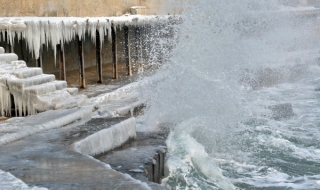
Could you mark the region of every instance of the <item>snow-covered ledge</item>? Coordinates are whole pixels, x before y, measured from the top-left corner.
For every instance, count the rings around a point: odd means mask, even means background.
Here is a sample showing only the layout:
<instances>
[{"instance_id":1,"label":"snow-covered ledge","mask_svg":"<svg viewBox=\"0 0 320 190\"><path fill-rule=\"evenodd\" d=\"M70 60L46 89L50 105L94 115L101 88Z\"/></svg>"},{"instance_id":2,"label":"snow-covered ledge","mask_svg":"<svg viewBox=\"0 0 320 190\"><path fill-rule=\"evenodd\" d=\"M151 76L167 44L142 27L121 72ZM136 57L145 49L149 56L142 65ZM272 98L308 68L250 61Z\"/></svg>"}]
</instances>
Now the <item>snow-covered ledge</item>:
<instances>
[{"instance_id":1,"label":"snow-covered ledge","mask_svg":"<svg viewBox=\"0 0 320 190\"><path fill-rule=\"evenodd\" d=\"M82 140L77 142L73 145L76 151L86 155L94 156L111 150L121 146L122 145L128 141L128 140L136 138L136 121L134 117L132 117L117 124L109 128L100 131L89 136Z\"/></svg>"},{"instance_id":2,"label":"snow-covered ledge","mask_svg":"<svg viewBox=\"0 0 320 190\"><path fill-rule=\"evenodd\" d=\"M119 17L40 17L0 17L0 32L2 35L2 39L5 39L7 34L8 41L13 44L16 37L18 40L25 39L29 51L38 59L40 55L39 53L41 49L42 45L51 46L56 57L56 45L62 42L67 43L75 40L77 35L81 39L85 39L85 34L87 33L96 45L96 31L99 31L101 46L104 42L105 36L108 36L108 40L111 41L111 30L112 26L119 29L124 26L143 26L147 24L156 24L160 22L166 22L175 18L177 16L159 15L131 15L127 14Z\"/></svg>"}]
</instances>

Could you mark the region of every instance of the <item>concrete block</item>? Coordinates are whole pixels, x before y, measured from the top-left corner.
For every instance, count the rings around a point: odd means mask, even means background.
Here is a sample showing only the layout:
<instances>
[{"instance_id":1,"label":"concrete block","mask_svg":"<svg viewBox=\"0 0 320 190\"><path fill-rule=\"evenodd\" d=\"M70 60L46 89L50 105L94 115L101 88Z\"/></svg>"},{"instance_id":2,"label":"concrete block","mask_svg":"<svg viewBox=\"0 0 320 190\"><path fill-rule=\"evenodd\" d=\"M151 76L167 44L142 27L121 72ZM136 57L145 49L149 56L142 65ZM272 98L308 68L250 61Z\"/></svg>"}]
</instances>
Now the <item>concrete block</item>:
<instances>
[{"instance_id":1,"label":"concrete block","mask_svg":"<svg viewBox=\"0 0 320 190\"><path fill-rule=\"evenodd\" d=\"M142 15L146 14L146 7L144 6L135 6L131 7L131 14L134 15L140 15L138 14Z\"/></svg>"}]
</instances>

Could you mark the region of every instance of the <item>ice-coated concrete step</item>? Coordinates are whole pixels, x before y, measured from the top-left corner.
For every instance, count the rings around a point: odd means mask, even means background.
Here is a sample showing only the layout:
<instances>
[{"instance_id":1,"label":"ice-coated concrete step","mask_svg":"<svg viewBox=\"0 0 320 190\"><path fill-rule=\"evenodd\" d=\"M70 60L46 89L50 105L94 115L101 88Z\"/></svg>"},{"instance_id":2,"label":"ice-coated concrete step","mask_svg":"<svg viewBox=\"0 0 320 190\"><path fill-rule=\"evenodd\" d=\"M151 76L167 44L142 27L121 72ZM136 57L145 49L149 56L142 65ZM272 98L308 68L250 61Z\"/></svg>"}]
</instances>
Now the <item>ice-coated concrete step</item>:
<instances>
[{"instance_id":1,"label":"ice-coated concrete step","mask_svg":"<svg viewBox=\"0 0 320 190\"><path fill-rule=\"evenodd\" d=\"M68 99L65 99L57 102L54 104L52 105L54 106L53 109L70 109L75 107L79 107L80 105L84 103L86 97L85 95L81 95L73 96L69 95L72 96Z\"/></svg>"},{"instance_id":2,"label":"ice-coated concrete step","mask_svg":"<svg viewBox=\"0 0 320 190\"><path fill-rule=\"evenodd\" d=\"M34 85L38 85L54 81L56 76L47 74L41 74L43 75L39 75L23 79L11 78L8 79L8 84L10 88L10 90L21 90L24 88L29 87Z\"/></svg>"},{"instance_id":3,"label":"ice-coated concrete step","mask_svg":"<svg viewBox=\"0 0 320 190\"><path fill-rule=\"evenodd\" d=\"M67 82L65 81L60 80L56 80L52 82L55 84L56 87L56 90L61 90L67 88Z\"/></svg>"},{"instance_id":4,"label":"ice-coated concrete step","mask_svg":"<svg viewBox=\"0 0 320 190\"><path fill-rule=\"evenodd\" d=\"M50 82L38 85L32 86L25 88L24 89L24 93L27 93L33 95L41 95L53 92L57 90L59 90L63 89L67 87L67 85L66 81L52 81L54 82Z\"/></svg>"},{"instance_id":5,"label":"ice-coated concrete step","mask_svg":"<svg viewBox=\"0 0 320 190\"><path fill-rule=\"evenodd\" d=\"M9 63L13 61L17 61L18 60L18 56L16 54L12 53L3 53L5 54L0 54L0 63Z\"/></svg>"},{"instance_id":6,"label":"ice-coated concrete step","mask_svg":"<svg viewBox=\"0 0 320 190\"><path fill-rule=\"evenodd\" d=\"M19 61L11 61L11 65L12 65L16 68L23 68L27 67L26 62L22 60L17 60Z\"/></svg>"},{"instance_id":7,"label":"ice-coated concrete step","mask_svg":"<svg viewBox=\"0 0 320 190\"><path fill-rule=\"evenodd\" d=\"M74 96L77 95L78 95L78 88L66 88L65 90L70 94Z\"/></svg>"},{"instance_id":8,"label":"ice-coated concrete step","mask_svg":"<svg viewBox=\"0 0 320 190\"><path fill-rule=\"evenodd\" d=\"M38 96L39 101L46 103L48 108L56 110L57 109L67 109L79 106L81 104L85 101L87 97L85 95L81 95L73 96L68 92L64 89L62 90L57 90L53 92L41 95Z\"/></svg>"},{"instance_id":9,"label":"ice-coated concrete step","mask_svg":"<svg viewBox=\"0 0 320 190\"><path fill-rule=\"evenodd\" d=\"M0 54L4 54L5 53L5 49L2 47L0 47Z\"/></svg>"},{"instance_id":10,"label":"ice-coated concrete step","mask_svg":"<svg viewBox=\"0 0 320 190\"><path fill-rule=\"evenodd\" d=\"M33 67L29 67L25 68L21 68L10 71L10 73L14 75L18 78L22 79L25 78L33 77L34 76L43 74L43 72L41 68Z\"/></svg>"},{"instance_id":11,"label":"ice-coated concrete step","mask_svg":"<svg viewBox=\"0 0 320 190\"><path fill-rule=\"evenodd\" d=\"M6 70L6 73L9 73L14 70L23 68L27 68L27 66L25 62L23 61L12 61L11 63L1 62L0 60L0 69L5 70Z\"/></svg>"}]
</instances>

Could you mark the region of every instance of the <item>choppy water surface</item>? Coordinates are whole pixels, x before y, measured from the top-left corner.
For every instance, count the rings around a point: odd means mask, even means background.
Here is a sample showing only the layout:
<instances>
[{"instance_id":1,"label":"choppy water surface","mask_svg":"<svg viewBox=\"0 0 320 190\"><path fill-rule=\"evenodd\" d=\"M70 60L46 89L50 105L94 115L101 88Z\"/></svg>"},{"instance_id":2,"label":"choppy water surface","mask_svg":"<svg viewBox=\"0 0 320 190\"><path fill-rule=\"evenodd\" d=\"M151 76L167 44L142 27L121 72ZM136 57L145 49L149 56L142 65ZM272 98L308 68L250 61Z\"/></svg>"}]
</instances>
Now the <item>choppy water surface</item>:
<instances>
[{"instance_id":1,"label":"choppy water surface","mask_svg":"<svg viewBox=\"0 0 320 190\"><path fill-rule=\"evenodd\" d=\"M149 107L145 115L146 125L154 126L160 123L170 123L173 127L167 142L169 152L167 164L168 168L168 176L163 180L163 184L172 189L320 189L320 91L316 91L320 81L320 48L317 16L298 16L294 13L301 8L286 7L276 1L228 0L200 0L190 2L183 15L184 23L179 28L179 41L171 61L156 74L160 80L143 93L150 98Z\"/></svg>"}]
</instances>

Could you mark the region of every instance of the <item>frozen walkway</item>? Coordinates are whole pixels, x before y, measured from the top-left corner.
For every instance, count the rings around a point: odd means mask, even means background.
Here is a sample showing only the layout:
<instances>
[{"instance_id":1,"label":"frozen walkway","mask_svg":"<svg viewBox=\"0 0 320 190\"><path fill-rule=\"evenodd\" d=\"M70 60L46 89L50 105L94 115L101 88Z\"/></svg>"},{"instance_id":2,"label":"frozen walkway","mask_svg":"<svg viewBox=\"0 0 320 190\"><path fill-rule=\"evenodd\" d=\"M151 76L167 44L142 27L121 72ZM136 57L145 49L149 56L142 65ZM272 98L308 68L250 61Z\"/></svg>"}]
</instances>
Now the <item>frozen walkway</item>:
<instances>
[{"instance_id":1,"label":"frozen walkway","mask_svg":"<svg viewBox=\"0 0 320 190\"><path fill-rule=\"evenodd\" d=\"M87 107L82 107L70 109L56 110L52 110L35 115L24 118L13 118L4 122L0 122L0 146L26 137L40 132L45 131L50 129L59 128L79 120L81 119L84 120L86 119L89 120L91 116L92 112L94 108L91 106L85 106Z\"/></svg>"},{"instance_id":2,"label":"frozen walkway","mask_svg":"<svg viewBox=\"0 0 320 190\"><path fill-rule=\"evenodd\" d=\"M112 118L108 119L94 119L87 123L79 126L77 122L69 126L57 129L51 130L38 134L27 137L22 140L5 145L0 146L0 169L6 172L9 172L30 186L45 187L49 189L138 189L150 189L148 185L132 178L128 175L120 173L112 169L107 165L92 158L73 151L72 144L96 132L109 127L123 120L125 118Z\"/></svg>"}]
</instances>

